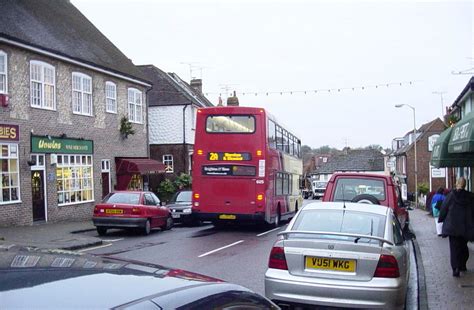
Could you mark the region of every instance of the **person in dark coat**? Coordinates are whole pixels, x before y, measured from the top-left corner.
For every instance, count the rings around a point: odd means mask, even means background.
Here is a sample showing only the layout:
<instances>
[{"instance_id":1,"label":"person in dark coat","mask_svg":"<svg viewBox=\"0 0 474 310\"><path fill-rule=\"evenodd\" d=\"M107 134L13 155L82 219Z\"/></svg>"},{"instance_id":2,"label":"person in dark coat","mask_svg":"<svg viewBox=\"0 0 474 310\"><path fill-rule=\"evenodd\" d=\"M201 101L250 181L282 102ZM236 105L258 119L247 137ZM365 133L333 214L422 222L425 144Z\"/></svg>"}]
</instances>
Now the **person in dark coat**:
<instances>
[{"instance_id":1,"label":"person in dark coat","mask_svg":"<svg viewBox=\"0 0 474 310\"><path fill-rule=\"evenodd\" d=\"M460 271L467 271L466 265L469 257L469 250L467 244L468 240L474 240L473 231L474 233L474 210L472 193L465 190L466 182L465 177L460 177L456 183L456 188L447 196L442 205L438 221L443 223L442 234L444 237L449 236L450 255L450 259L454 277L460 277Z\"/></svg>"}]
</instances>

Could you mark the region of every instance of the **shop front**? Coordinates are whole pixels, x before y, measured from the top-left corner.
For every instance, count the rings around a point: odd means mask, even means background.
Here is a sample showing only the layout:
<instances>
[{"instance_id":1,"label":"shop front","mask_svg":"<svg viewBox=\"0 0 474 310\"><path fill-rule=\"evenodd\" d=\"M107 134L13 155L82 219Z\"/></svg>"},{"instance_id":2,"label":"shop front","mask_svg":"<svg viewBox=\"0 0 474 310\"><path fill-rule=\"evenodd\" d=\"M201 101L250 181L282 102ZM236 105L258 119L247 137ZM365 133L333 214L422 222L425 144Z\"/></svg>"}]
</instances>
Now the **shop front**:
<instances>
[{"instance_id":1,"label":"shop front","mask_svg":"<svg viewBox=\"0 0 474 310\"><path fill-rule=\"evenodd\" d=\"M0 124L0 164L1 172L0 195L0 205L19 203L21 202L20 196L19 167L19 141L20 134L18 125L4 124Z\"/></svg>"},{"instance_id":2,"label":"shop front","mask_svg":"<svg viewBox=\"0 0 474 310\"><path fill-rule=\"evenodd\" d=\"M37 136L31 135L31 155L28 163L31 168L31 172L33 219L34 221L47 220L47 191L46 184L51 183L46 181L55 181L56 201L50 201L50 204L56 204L60 207L65 206L85 203L94 202L94 190L93 163L94 145L92 140L76 139L46 136ZM53 171L47 171L45 163L48 161L52 167Z\"/></svg>"},{"instance_id":3,"label":"shop front","mask_svg":"<svg viewBox=\"0 0 474 310\"><path fill-rule=\"evenodd\" d=\"M165 173L165 165L158 161L147 158L123 158L115 157L117 180L116 190L149 190L149 174Z\"/></svg>"},{"instance_id":4,"label":"shop front","mask_svg":"<svg viewBox=\"0 0 474 310\"><path fill-rule=\"evenodd\" d=\"M455 178L462 176L466 178L467 182L467 188L472 191L473 183L471 172L474 165L474 111L468 114L454 126L447 129L442 133L434 145L431 160L431 164L437 168L444 167L453 167Z\"/></svg>"}]
</instances>

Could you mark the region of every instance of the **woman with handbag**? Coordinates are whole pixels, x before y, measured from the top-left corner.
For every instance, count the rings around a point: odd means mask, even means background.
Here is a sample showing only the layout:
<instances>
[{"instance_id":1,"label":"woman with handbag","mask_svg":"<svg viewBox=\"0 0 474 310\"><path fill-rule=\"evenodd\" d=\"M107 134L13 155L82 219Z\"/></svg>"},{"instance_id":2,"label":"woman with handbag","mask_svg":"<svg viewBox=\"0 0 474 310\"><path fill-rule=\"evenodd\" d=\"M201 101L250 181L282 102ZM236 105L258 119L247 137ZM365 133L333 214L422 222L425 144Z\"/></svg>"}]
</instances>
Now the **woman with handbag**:
<instances>
[{"instance_id":1,"label":"woman with handbag","mask_svg":"<svg viewBox=\"0 0 474 310\"><path fill-rule=\"evenodd\" d=\"M435 222L437 235L440 236L442 235L442 229L443 223L439 223L438 220L441 207L442 204L446 196L444 194L444 188L439 188L434 196L432 197L431 202L431 208L432 212Z\"/></svg>"},{"instance_id":2,"label":"woman with handbag","mask_svg":"<svg viewBox=\"0 0 474 310\"><path fill-rule=\"evenodd\" d=\"M445 199L442 205L438 221L443 223L442 233L443 237L449 236L450 256L450 260L454 277L460 277L460 271L467 271L467 261L469 257L469 249L466 242L474 240L474 202L472 193L465 190L466 182L465 177L460 177L456 183L456 187Z\"/></svg>"}]
</instances>

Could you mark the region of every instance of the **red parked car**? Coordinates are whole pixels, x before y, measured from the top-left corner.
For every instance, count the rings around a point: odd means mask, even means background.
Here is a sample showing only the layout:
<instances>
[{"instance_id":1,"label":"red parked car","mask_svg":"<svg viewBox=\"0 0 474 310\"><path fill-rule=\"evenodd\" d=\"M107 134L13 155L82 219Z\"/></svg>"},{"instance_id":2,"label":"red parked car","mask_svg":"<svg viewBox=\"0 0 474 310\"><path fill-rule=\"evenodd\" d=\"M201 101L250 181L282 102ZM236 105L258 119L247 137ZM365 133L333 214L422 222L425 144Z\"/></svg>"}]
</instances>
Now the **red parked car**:
<instances>
[{"instance_id":1,"label":"red parked car","mask_svg":"<svg viewBox=\"0 0 474 310\"><path fill-rule=\"evenodd\" d=\"M394 182L391 176L378 174L360 173L334 173L330 179L323 197L323 201L344 201L366 203L383 205L392 208L400 223L404 230L408 230L409 220L409 215L406 207L401 197L400 187Z\"/></svg>"},{"instance_id":2,"label":"red parked car","mask_svg":"<svg viewBox=\"0 0 474 310\"><path fill-rule=\"evenodd\" d=\"M139 229L146 235L150 234L151 229L158 227L164 230L172 229L173 221L169 209L161 206L160 200L154 193L145 191L118 191L109 194L104 198L103 202L95 206L94 210L93 221L99 235L105 235L109 228Z\"/></svg>"}]
</instances>

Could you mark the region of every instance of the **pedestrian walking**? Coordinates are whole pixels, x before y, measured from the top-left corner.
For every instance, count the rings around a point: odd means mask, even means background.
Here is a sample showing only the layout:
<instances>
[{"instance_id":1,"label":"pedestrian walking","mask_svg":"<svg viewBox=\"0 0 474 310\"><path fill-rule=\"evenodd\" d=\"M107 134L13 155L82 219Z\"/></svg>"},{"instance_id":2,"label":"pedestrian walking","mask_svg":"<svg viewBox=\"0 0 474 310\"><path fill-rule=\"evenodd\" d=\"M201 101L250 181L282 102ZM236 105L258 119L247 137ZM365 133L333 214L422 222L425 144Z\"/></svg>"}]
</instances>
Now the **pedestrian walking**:
<instances>
[{"instance_id":1,"label":"pedestrian walking","mask_svg":"<svg viewBox=\"0 0 474 310\"><path fill-rule=\"evenodd\" d=\"M443 223L442 234L445 237L449 237L450 257L451 266L453 271L453 277L460 277L460 271L467 271L466 265L469 255L469 250L467 244L468 241L474 241L474 202L472 194L465 190L466 182L465 177L461 177L457 180L455 189L446 197L442 205L438 221Z\"/></svg>"},{"instance_id":2,"label":"pedestrian walking","mask_svg":"<svg viewBox=\"0 0 474 310\"><path fill-rule=\"evenodd\" d=\"M440 236L442 235L442 229L443 223L438 222L441 206L446 197L444 194L444 188L439 188L433 196L431 200L431 208L434 219L435 222L437 235Z\"/></svg>"}]
</instances>

